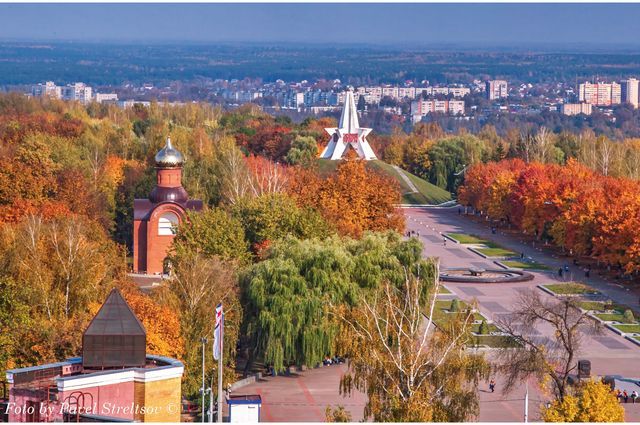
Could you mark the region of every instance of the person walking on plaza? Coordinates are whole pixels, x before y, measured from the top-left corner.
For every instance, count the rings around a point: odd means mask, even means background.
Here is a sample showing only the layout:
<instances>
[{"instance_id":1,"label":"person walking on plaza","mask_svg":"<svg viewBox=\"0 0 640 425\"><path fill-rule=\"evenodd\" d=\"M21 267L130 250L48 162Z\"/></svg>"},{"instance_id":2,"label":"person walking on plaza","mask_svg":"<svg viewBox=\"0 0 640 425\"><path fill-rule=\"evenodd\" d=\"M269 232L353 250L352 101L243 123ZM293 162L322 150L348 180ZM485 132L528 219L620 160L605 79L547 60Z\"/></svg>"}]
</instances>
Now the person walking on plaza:
<instances>
[{"instance_id":1,"label":"person walking on plaza","mask_svg":"<svg viewBox=\"0 0 640 425\"><path fill-rule=\"evenodd\" d=\"M446 243L447 241L446 237L443 237L443 246L446 247Z\"/></svg>"},{"instance_id":2,"label":"person walking on plaza","mask_svg":"<svg viewBox=\"0 0 640 425\"><path fill-rule=\"evenodd\" d=\"M492 393L495 391L495 382L492 378L489 384L489 388Z\"/></svg>"},{"instance_id":3,"label":"person walking on plaza","mask_svg":"<svg viewBox=\"0 0 640 425\"><path fill-rule=\"evenodd\" d=\"M632 403L635 404L637 397L638 399L638 394L636 390L634 390L631 395Z\"/></svg>"},{"instance_id":4,"label":"person walking on plaza","mask_svg":"<svg viewBox=\"0 0 640 425\"><path fill-rule=\"evenodd\" d=\"M625 403L628 403L629 396L626 389L625 391L624 389L623 394L623 398Z\"/></svg>"}]
</instances>

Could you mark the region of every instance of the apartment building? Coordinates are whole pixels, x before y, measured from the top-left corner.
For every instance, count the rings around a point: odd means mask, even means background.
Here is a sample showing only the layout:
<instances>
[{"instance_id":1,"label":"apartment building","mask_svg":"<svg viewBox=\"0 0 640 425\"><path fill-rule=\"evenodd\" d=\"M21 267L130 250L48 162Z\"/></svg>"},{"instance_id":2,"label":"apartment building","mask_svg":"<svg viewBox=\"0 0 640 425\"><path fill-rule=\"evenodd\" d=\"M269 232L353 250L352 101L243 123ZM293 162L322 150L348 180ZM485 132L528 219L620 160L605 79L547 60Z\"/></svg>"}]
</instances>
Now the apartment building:
<instances>
[{"instance_id":1,"label":"apartment building","mask_svg":"<svg viewBox=\"0 0 640 425\"><path fill-rule=\"evenodd\" d=\"M43 97L47 96L52 97L59 99L62 98L62 94L61 87L57 86L54 82L48 81L44 83L45 84L40 83L31 87L31 95L35 97Z\"/></svg>"},{"instance_id":2,"label":"apartment building","mask_svg":"<svg viewBox=\"0 0 640 425\"><path fill-rule=\"evenodd\" d=\"M562 114L572 116L582 114L589 115L592 113L592 109L593 105L589 103L567 103L559 105L559 112Z\"/></svg>"},{"instance_id":3,"label":"apartment building","mask_svg":"<svg viewBox=\"0 0 640 425\"><path fill-rule=\"evenodd\" d=\"M91 102L92 98L92 88L80 82L76 82L78 83L69 84L61 88L62 90L62 100L79 101L84 104Z\"/></svg>"},{"instance_id":4,"label":"apartment building","mask_svg":"<svg viewBox=\"0 0 640 425\"><path fill-rule=\"evenodd\" d=\"M622 102L622 93L620 84L614 82L610 83L602 83L604 82L592 83L586 82L580 84L578 88L579 92L579 101L592 104L598 106L609 106L619 104Z\"/></svg>"},{"instance_id":5,"label":"apartment building","mask_svg":"<svg viewBox=\"0 0 640 425\"><path fill-rule=\"evenodd\" d=\"M633 105L634 109L637 109L639 104L639 85L640 81L634 78L629 78L629 79L621 81L621 103L628 103Z\"/></svg>"},{"instance_id":6,"label":"apartment building","mask_svg":"<svg viewBox=\"0 0 640 425\"><path fill-rule=\"evenodd\" d=\"M494 100L502 98L508 97L508 85L507 81L503 80L490 80L485 82L486 86L485 90L488 100Z\"/></svg>"},{"instance_id":7,"label":"apartment building","mask_svg":"<svg viewBox=\"0 0 640 425\"><path fill-rule=\"evenodd\" d=\"M411 116L424 116L430 113L441 113L453 115L464 115L465 102L458 100L417 100L411 103Z\"/></svg>"}]
</instances>

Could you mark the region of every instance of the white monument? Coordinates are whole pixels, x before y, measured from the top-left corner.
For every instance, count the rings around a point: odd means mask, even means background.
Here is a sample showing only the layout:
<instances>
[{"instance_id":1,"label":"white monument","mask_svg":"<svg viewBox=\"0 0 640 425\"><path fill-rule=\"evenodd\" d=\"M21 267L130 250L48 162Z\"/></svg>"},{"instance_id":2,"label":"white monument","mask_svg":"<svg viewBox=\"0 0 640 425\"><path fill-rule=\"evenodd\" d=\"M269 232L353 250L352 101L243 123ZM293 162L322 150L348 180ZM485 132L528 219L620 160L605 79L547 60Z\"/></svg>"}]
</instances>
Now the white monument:
<instances>
[{"instance_id":1,"label":"white monument","mask_svg":"<svg viewBox=\"0 0 640 425\"><path fill-rule=\"evenodd\" d=\"M346 93L345 101L338 128L325 128L331 138L328 144L319 157L323 159L338 160L342 159L350 145L360 158L366 160L373 160L378 159L366 139L366 136L370 133L372 129L359 127L358 117L354 99L353 91L350 88Z\"/></svg>"}]
</instances>

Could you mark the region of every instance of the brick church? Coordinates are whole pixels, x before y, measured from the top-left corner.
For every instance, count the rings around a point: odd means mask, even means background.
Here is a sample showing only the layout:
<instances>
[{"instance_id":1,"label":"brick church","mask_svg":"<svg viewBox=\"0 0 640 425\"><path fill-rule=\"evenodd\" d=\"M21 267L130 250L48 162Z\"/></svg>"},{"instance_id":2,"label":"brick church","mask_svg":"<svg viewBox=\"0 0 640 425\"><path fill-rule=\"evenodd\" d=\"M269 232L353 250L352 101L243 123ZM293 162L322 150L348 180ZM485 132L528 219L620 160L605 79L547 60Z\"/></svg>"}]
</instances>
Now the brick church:
<instances>
[{"instance_id":1,"label":"brick church","mask_svg":"<svg viewBox=\"0 0 640 425\"><path fill-rule=\"evenodd\" d=\"M133 269L135 273L152 274L162 274L165 270L167 254L174 238L176 229L184 219L187 210L201 211L203 205L201 200L190 200L181 182L184 157L178 150L173 147L170 138L167 138L165 147L158 152L155 157L155 162L157 177L157 183L147 199L134 199Z\"/></svg>"}]
</instances>

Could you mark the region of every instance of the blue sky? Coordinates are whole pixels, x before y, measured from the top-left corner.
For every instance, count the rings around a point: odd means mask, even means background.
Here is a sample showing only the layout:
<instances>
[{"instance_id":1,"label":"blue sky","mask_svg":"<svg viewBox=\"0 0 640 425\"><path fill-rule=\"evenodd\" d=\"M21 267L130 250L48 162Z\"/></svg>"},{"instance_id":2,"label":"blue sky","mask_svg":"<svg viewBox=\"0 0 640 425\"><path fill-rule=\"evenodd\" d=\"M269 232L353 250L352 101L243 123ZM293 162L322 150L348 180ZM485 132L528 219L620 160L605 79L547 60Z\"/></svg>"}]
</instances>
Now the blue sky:
<instances>
[{"instance_id":1,"label":"blue sky","mask_svg":"<svg viewBox=\"0 0 640 425\"><path fill-rule=\"evenodd\" d=\"M269 42L406 44L416 45L459 44L494 45L596 43L600 45L640 45L640 4L328 4L260 4L0 4L0 40L52 40L120 41Z\"/></svg>"}]
</instances>

